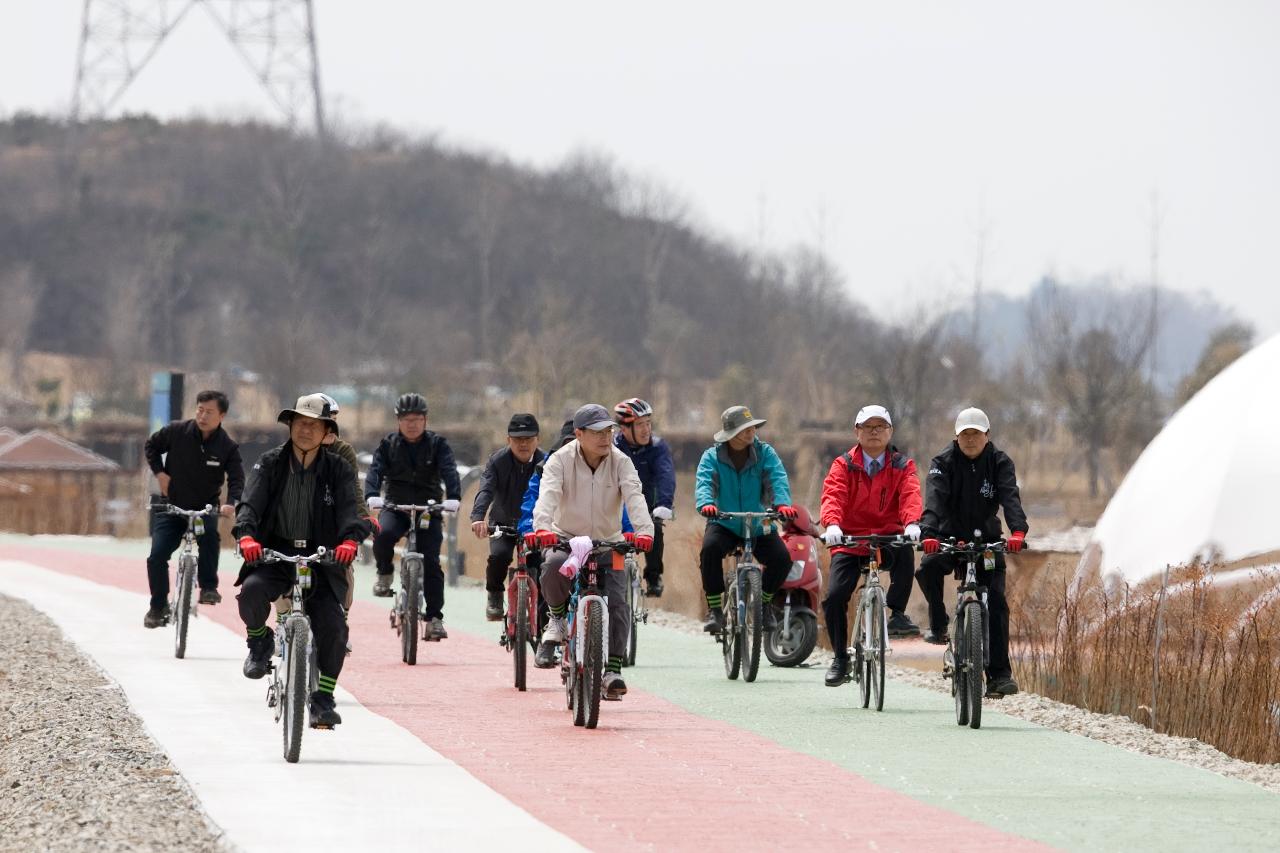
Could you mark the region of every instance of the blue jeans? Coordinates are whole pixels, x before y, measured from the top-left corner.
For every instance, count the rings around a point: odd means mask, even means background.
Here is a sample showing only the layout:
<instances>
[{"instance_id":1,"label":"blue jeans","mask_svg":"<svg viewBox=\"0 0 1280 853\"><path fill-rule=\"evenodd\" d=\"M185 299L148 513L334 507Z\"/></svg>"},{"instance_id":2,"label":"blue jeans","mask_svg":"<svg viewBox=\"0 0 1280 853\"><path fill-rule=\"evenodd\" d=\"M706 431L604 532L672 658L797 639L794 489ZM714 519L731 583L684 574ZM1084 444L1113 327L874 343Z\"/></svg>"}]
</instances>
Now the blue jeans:
<instances>
[{"instance_id":1,"label":"blue jeans","mask_svg":"<svg viewBox=\"0 0 1280 853\"><path fill-rule=\"evenodd\" d=\"M146 561L151 598L150 608L161 609L166 606L170 587L168 562L180 545L188 523L185 517L157 513L152 520L152 550ZM198 538L198 584L201 589L216 590L218 583L219 536L217 526L217 514L205 518L205 534Z\"/></svg>"}]
</instances>

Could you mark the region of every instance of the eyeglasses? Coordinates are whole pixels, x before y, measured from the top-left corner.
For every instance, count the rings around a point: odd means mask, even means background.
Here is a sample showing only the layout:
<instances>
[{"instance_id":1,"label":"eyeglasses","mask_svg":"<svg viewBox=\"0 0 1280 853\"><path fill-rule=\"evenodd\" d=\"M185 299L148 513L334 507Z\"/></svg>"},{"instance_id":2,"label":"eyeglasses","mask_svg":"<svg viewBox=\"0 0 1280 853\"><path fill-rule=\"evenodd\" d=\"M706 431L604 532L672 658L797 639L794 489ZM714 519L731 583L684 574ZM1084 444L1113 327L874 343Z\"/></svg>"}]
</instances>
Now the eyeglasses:
<instances>
[{"instance_id":1,"label":"eyeglasses","mask_svg":"<svg viewBox=\"0 0 1280 853\"><path fill-rule=\"evenodd\" d=\"M889 431L893 428L888 425L876 425L874 426L866 425L857 426L857 430L871 434L877 434Z\"/></svg>"}]
</instances>

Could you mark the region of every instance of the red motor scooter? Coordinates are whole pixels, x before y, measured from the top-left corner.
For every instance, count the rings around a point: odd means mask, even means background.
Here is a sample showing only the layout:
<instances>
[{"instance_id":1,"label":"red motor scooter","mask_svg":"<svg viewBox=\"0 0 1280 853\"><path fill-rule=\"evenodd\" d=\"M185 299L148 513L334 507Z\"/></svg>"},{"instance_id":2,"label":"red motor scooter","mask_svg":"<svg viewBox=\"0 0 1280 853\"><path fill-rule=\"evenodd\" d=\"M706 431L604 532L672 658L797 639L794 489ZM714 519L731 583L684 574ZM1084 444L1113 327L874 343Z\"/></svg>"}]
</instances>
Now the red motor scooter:
<instances>
[{"instance_id":1,"label":"red motor scooter","mask_svg":"<svg viewBox=\"0 0 1280 853\"><path fill-rule=\"evenodd\" d=\"M794 667L805 661L814 650L818 637L818 623L817 614L822 581L817 546L822 533L814 526L807 508L797 505L797 517L786 524L781 536L791 556L792 568L770 605L776 609L777 627L765 636L765 653L770 662L777 666Z\"/></svg>"}]
</instances>

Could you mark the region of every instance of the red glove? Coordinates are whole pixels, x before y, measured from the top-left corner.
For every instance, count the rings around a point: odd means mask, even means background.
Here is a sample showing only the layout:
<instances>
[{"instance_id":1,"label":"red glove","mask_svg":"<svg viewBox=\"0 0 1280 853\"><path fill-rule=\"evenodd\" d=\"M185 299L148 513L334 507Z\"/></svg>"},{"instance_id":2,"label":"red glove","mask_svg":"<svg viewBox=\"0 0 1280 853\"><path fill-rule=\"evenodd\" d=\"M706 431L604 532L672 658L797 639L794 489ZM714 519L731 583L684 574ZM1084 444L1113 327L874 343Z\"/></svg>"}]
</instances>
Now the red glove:
<instances>
[{"instance_id":1,"label":"red glove","mask_svg":"<svg viewBox=\"0 0 1280 853\"><path fill-rule=\"evenodd\" d=\"M940 541L935 538L924 538L921 543L923 552L926 554L934 554L938 552L940 548Z\"/></svg>"},{"instance_id":2,"label":"red glove","mask_svg":"<svg viewBox=\"0 0 1280 853\"><path fill-rule=\"evenodd\" d=\"M558 535L554 531L546 530L539 530L534 533L538 547L553 547L558 543L559 539Z\"/></svg>"},{"instance_id":3,"label":"red glove","mask_svg":"<svg viewBox=\"0 0 1280 853\"><path fill-rule=\"evenodd\" d=\"M774 508L782 519L790 521L795 519L798 514L794 506L786 505L777 505Z\"/></svg>"},{"instance_id":4,"label":"red glove","mask_svg":"<svg viewBox=\"0 0 1280 853\"><path fill-rule=\"evenodd\" d=\"M381 532L381 526L379 521L376 517L370 516L368 519L372 528L373 532L376 534Z\"/></svg>"},{"instance_id":5,"label":"red glove","mask_svg":"<svg viewBox=\"0 0 1280 853\"><path fill-rule=\"evenodd\" d=\"M630 544L635 544L636 540L636 534L633 532L624 532L623 535L625 541Z\"/></svg>"},{"instance_id":6,"label":"red glove","mask_svg":"<svg viewBox=\"0 0 1280 853\"><path fill-rule=\"evenodd\" d=\"M1006 550L1013 553L1019 553L1024 547L1025 531L1018 531L1011 534L1006 543Z\"/></svg>"},{"instance_id":7,"label":"red glove","mask_svg":"<svg viewBox=\"0 0 1280 853\"><path fill-rule=\"evenodd\" d=\"M348 565L353 561L357 554L358 550L358 544L353 540L348 539L339 544L334 551L334 557L336 562L341 565Z\"/></svg>"},{"instance_id":8,"label":"red glove","mask_svg":"<svg viewBox=\"0 0 1280 853\"><path fill-rule=\"evenodd\" d=\"M524 542L527 548L531 549L535 549L539 547L537 532L531 532L524 534Z\"/></svg>"},{"instance_id":9,"label":"red glove","mask_svg":"<svg viewBox=\"0 0 1280 853\"><path fill-rule=\"evenodd\" d=\"M259 561L262 557L263 549L260 543L250 536L244 536L239 539L238 543L241 555L245 562L251 563Z\"/></svg>"},{"instance_id":10,"label":"red glove","mask_svg":"<svg viewBox=\"0 0 1280 853\"><path fill-rule=\"evenodd\" d=\"M634 538L634 545L639 551L646 552L652 551L653 543L653 537L648 535L636 535Z\"/></svg>"},{"instance_id":11,"label":"red glove","mask_svg":"<svg viewBox=\"0 0 1280 853\"><path fill-rule=\"evenodd\" d=\"M719 510L713 503L700 507L698 511L704 516L708 518L716 518L719 514Z\"/></svg>"}]
</instances>

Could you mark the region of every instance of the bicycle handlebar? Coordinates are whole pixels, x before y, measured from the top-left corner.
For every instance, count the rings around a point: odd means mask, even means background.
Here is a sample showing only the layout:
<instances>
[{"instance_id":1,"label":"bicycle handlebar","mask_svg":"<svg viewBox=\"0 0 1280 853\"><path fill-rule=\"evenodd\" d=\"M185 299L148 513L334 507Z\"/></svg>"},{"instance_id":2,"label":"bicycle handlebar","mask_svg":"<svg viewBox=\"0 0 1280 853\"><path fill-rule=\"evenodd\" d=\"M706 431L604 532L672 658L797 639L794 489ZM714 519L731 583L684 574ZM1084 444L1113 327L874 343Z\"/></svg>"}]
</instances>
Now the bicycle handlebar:
<instances>
[{"instance_id":1,"label":"bicycle handlebar","mask_svg":"<svg viewBox=\"0 0 1280 853\"><path fill-rule=\"evenodd\" d=\"M958 541L953 537L939 541L939 553L949 553L978 555L987 551L1000 552L1006 552L1006 542L1002 539L987 543L976 541Z\"/></svg>"},{"instance_id":2,"label":"bicycle handlebar","mask_svg":"<svg viewBox=\"0 0 1280 853\"><path fill-rule=\"evenodd\" d=\"M191 518L212 514L214 510L214 506L208 504L201 510L186 510L171 504L166 504L162 506L158 505L152 508L155 511L173 515Z\"/></svg>"},{"instance_id":3,"label":"bicycle handlebar","mask_svg":"<svg viewBox=\"0 0 1280 853\"><path fill-rule=\"evenodd\" d=\"M917 545L915 541L907 538L901 534L886 535L882 534L872 534L868 535L846 535L838 543L827 545L830 548L860 546L864 545L874 547L884 547L906 545Z\"/></svg>"},{"instance_id":4,"label":"bicycle handlebar","mask_svg":"<svg viewBox=\"0 0 1280 853\"><path fill-rule=\"evenodd\" d=\"M762 512L743 512L717 511L717 515L710 517L716 519L751 519L749 520L762 519L779 520L783 517L775 510L770 509Z\"/></svg>"},{"instance_id":5,"label":"bicycle handlebar","mask_svg":"<svg viewBox=\"0 0 1280 853\"><path fill-rule=\"evenodd\" d=\"M487 538L496 539L507 537L519 537L520 535L517 528L513 526L495 525L491 525L492 531Z\"/></svg>"},{"instance_id":6,"label":"bicycle handlebar","mask_svg":"<svg viewBox=\"0 0 1280 853\"><path fill-rule=\"evenodd\" d=\"M273 561L278 561L291 563L297 565L319 561L325 557L329 552L324 546L318 546L316 554L308 555L287 555L271 549L264 549L262 559L258 562Z\"/></svg>"},{"instance_id":7,"label":"bicycle handlebar","mask_svg":"<svg viewBox=\"0 0 1280 853\"><path fill-rule=\"evenodd\" d=\"M633 543L625 541L617 542L610 540L600 540L592 538L591 543L592 550L609 549L621 554L634 553L638 550ZM551 546L551 550L570 551L570 542L573 537L559 536L559 541L555 546Z\"/></svg>"},{"instance_id":8,"label":"bicycle handlebar","mask_svg":"<svg viewBox=\"0 0 1280 853\"><path fill-rule=\"evenodd\" d=\"M446 512L442 504L430 500L427 505L400 504L396 504L389 502L384 502L381 508L394 511L409 512L418 511L434 515L438 515Z\"/></svg>"}]
</instances>

